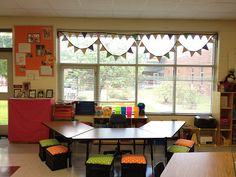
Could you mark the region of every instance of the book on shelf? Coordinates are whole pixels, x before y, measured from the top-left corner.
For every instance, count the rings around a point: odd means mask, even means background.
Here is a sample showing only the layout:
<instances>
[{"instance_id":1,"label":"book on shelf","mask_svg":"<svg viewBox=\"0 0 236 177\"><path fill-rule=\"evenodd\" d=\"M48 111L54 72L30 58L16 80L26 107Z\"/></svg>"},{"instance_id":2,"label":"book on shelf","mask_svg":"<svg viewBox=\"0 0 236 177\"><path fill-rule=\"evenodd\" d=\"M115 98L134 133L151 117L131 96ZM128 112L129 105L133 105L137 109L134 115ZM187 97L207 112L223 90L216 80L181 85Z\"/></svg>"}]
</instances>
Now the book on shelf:
<instances>
[{"instance_id":1,"label":"book on shelf","mask_svg":"<svg viewBox=\"0 0 236 177\"><path fill-rule=\"evenodd\" d=\"M221 96L220 103L221 103L221 107L228 107L228 97L226 96Z\"/></svg>"}]
</instances>

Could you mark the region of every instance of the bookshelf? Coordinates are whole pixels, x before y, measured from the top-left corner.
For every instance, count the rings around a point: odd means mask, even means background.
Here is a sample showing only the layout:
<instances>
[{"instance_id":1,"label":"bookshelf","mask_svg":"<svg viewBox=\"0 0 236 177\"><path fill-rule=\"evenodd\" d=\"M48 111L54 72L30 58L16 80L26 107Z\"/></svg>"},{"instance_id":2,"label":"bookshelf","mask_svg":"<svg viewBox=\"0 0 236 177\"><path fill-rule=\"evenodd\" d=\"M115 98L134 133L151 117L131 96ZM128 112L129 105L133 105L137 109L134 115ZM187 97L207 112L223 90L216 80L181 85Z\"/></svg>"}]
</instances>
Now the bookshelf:
<instances>
[{"instance_id":1,"label":"bookshelf","mask_svg":"<svg viewBox=\"0 0 236 177\"><path fill-rule=\"evenodd\" d=\"M213 116L217 119L218 123L218 133L217 144L222 145L227 145L236 144L236 130L236 121L234 121L234 114L233 114L235 107L235 102L236 92L217 92L214 94L213 105Z\"/></svg>"}]
</instances>

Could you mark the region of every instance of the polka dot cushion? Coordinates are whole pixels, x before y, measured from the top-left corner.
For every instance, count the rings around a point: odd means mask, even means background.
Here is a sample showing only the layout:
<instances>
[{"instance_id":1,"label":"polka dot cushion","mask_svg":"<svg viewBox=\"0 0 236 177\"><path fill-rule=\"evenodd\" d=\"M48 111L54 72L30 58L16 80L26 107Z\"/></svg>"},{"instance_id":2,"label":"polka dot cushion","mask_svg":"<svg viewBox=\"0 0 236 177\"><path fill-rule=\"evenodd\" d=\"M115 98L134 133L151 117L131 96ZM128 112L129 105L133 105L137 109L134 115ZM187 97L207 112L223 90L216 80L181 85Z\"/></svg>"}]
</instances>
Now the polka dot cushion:
<instances>
[{"instance_id":1,"label":"polka dot cushion","mask_svg":"<svg viewBox=\"0 0 236 177\"><path fill-rule=\"evenodd\" d=\"M189 147L189 148L193 147L194 143L194 141L185 139L178 139L174 144L176 145Z\"/></svg>"},{"instance_id":2,"label":"polka dot cushion","mask_svg":"<svg viewBox=\"0 0 236 177\"><path fill-rule=\"evenodd\" d=\"M68 147L62 145L58 145L56 146L52 146L48 148L47 149L48 152L50 152L50 154L54 155L66 153L68 152Z\"/></svg>"},{"instance_id":3,"label":"polka dot cushion","mask_svg":"<svg viewBox=\"0 0 236 177\"><path fill-rule=\"evenodd\" d=\"M40 140L39 143L41 146L42 147L53 146L54 145L58 145L61 143L56 139L43 139L45 140Z\"/></svg>"},{"instance_id":4,"label":"polka dot cushion","mask_svg":"<svg viewBox=\"0 0 236 177\"><path fill-rule=\"evenodd\" d=\"M106 165L111 165L114 159L113 155L93 155L95 156L91 156L86 162L86 164L91 164Z\"/></svg>"},{"instance_id":5,"label":"polka dot cushion","mask_svg":"<svg viewBox=\"0 0 236 177\"><path fill-rule=\"evenodd\" d=\"M141 155L137 155L133 154L129 155L131 154L126 154L128 155L123 155L121 159L121 163L124 164L147 164L147 162L145 156Z\"/></svg>"},{"instance_id":6,"label":"polka dot cushion","mask_svg":"<svg viewBox=\"0 0 236 177\"><path fill-rule=\"evenodd\" d=\"M175 153L184 152L189 152L190 148L188 147L176 145L172 145L168 147L167 150L169 152Z\"/></svg>"}]
</instances>

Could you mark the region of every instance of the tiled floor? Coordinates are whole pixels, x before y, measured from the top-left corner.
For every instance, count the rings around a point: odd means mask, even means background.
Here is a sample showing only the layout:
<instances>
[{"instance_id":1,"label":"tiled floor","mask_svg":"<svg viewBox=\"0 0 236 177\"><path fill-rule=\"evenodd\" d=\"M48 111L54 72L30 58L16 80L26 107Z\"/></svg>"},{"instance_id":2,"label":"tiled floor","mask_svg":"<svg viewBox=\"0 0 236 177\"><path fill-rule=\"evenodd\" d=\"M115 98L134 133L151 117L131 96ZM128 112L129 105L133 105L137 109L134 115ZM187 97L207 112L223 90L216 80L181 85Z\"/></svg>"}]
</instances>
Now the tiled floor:
<instances>
[{"instance_id":1,"label":"tiled floor","mask_svg":"<svg viewBox=\"0 0 236 177\"><path fill-rule=\"evenodd\" d=\"M38 144L29 144L13 143L9 143L6 138L2 138L0 141L0 176L6 173L7 168L1 168L1 167L14 166L20 166L11 176L12 177L69 177L85 177L85 151L86 149L85 144L74 143L72 146L73 150L72 159L73 166L70 168L60 170L52 171L47 167L45 163L40 160L38 154ZM195 151L232 151L236 152L236 147L226 147L204 146L199 146L201 147L196 146ZM160 161L165 161L164 154L164 149L162 145L155 145L154 150L154 163ZM145 155L147 158L149 166L147 172L147 177L152 177L152 172L150 166L150 154L147 148ZM111 145L102 145L103 150L110 150L115 148ZM120 176L120 172L119 165L116 165L115 173L115 177ZM92 154L97 153L97 145L90 146ZM142 154L142 146L137 146L137 152ZM132 147L125 146L127 147L121 146L127 149L132 149Z\"/></svg>"}]
</instances>

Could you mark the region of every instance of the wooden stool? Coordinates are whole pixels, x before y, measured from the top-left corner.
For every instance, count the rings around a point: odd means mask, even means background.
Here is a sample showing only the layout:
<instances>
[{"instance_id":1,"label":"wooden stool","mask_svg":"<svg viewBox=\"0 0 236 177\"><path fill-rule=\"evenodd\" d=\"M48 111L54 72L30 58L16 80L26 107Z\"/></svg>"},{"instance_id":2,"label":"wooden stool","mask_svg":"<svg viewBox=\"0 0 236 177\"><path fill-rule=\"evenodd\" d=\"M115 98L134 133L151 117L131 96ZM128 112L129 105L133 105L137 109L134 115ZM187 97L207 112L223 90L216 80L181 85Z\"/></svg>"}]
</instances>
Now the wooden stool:
<instances>
[{"instance_id":1,"label":"wooden stool","mask_svg":"<svg viewBox=\"0 0 236 177\"><path fill-rule=\"evenodd\" d=\"M39 156L42 161L45 161L46 157L46 150L47 148L53 146L58 145L61 143L56 139L43 139L45 140L40 140L39 143Z\"/></svg>"},{"instance_id":2,"label":"wooden stool","mask_svg":"<svg viewBox=\"0 0 236 177\"><path fill-rule=\"evenodd\" d=\"M62 145L58 145L56 146L52 146L46 149L46 163L47 165L52 171L60 169L66 168L68 167L68 163L67 161L69 157L70 159L70 152L68 151L68 147Z\"/></svg>"},{"instance_id":3,"label":"wooden stool","mask_svg":"<svg viewBox=\"0 0 236 177\"><path fill-rule=\"evenodd\" d=\"M113 177L114 175L114 156L110 154L111 155L95 155L90 157L86 162L86 177Z\"/></svg>"},{"instance_id":4,"label":"wooden stool","mask_svg":"<svg viewBox=\"0 0 236 177\"><path fill-rule=\"evenodd\" d=\"M146 177L146 173L147 163L146 159L144 155L128 154L124 155L122 155L121 162L121 177L133 177L131 176L140 177Z\"/></svg>"}]
</instances>

